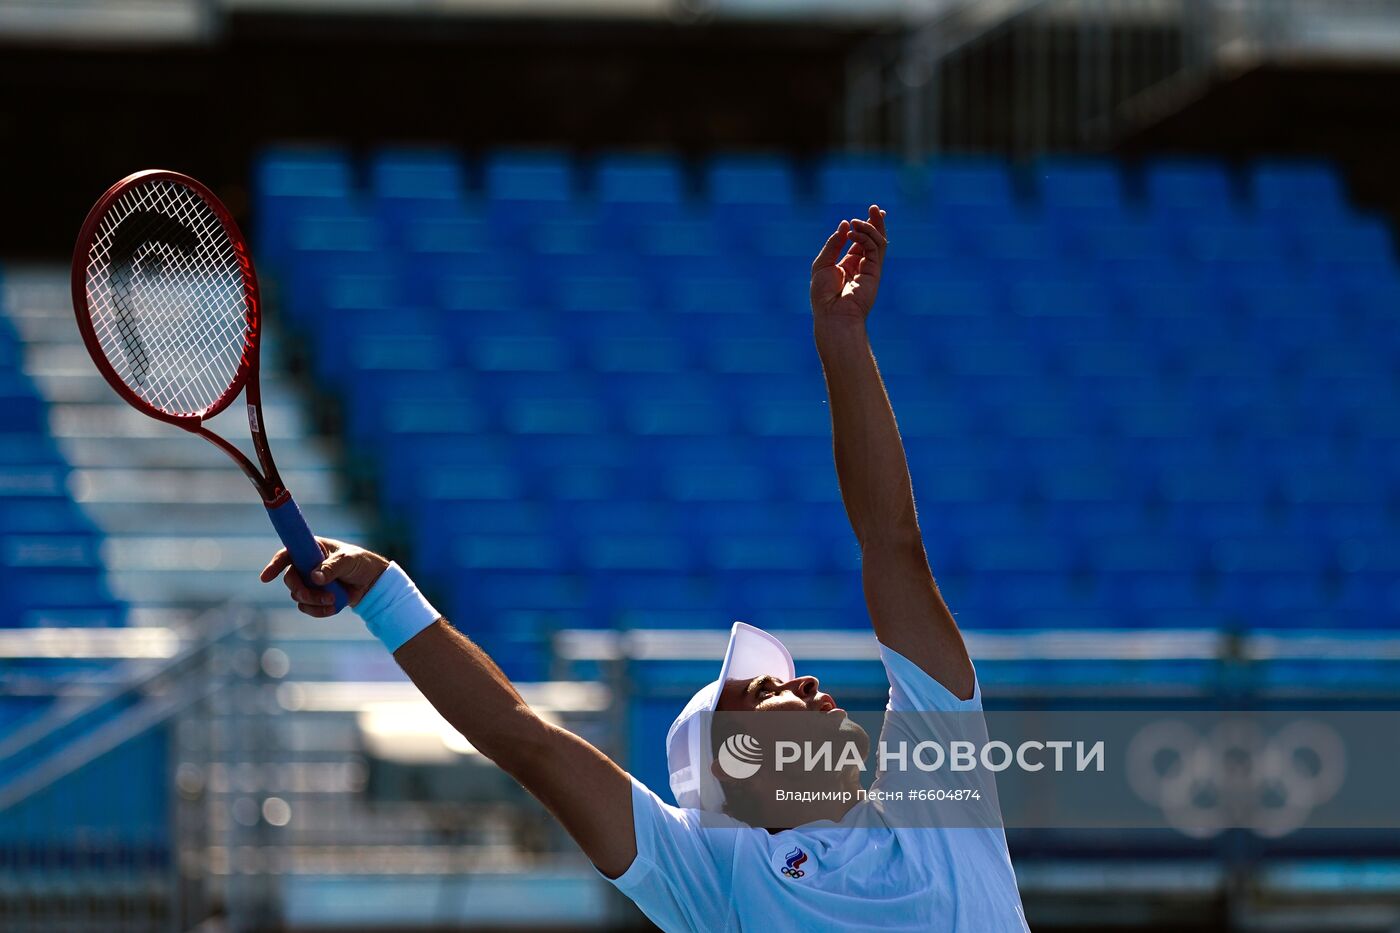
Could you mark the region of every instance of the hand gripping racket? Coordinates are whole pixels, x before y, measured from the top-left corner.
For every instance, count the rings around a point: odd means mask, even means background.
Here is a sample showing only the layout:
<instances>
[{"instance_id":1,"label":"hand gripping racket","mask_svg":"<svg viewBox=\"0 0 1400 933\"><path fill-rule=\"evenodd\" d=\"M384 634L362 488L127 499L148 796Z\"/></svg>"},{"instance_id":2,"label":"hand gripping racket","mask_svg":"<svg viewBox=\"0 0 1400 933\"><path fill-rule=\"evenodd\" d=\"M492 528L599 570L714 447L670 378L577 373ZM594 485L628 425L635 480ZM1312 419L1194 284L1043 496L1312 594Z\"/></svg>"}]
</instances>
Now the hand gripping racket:
<instances>
[{"instance_id":1,"label":"hand gripping racket","mask_svg":"<svg viewBox=\"0 0 1400 933\"><path fill-rule=\"evenodd\" d=\"M259 347L261 311L257 281L246 242L225 206L201 183L177 172L156 170L133 173L109 189L90 211L78 237L72 268L73 303L79 329L97 368L120 396L140 412L204 437L232 458L256 487L277 533L307 585L324 554L279 475L265 435L259 387ZM261 470L233 444L203 425L228 407L244 389L251 436ZM348 602L343 588L333 581L328 587L338 612Z\"/></svg>"}]
</instances>

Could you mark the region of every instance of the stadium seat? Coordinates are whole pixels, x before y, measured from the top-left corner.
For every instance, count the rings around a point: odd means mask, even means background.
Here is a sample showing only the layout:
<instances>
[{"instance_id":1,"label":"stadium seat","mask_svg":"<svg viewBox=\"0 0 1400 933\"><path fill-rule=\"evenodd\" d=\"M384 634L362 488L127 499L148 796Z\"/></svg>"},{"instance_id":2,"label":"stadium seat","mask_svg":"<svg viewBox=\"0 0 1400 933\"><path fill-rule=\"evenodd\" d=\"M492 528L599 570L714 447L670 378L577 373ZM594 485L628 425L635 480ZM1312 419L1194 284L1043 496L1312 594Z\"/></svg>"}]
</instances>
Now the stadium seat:
<instances>
[{"instance_id":1,"label":"stadium seat","mask_svg":"<svg viewBox=\"0 0 1400 933\"><path fill-rule=\"evenodd\" d=\"M791 163L780 156L750 155L713 156L707 163L705 173L705 192L710 203L721 211L733 207L735 214L723 213L726 218L742 216L754 210L765 213L792 207L797 199L795 171Z\"/></svg>"},{"instance_id":2,"label":"stadium seat","mask_svg":"<svg viewBox=\"0 0 1400 933\"><path fill-rule=\"evenodd\" d=\"M1328 222L1342 218L1348 211L1346 194L1342 180L1334 166L1325 160L1261 160L1253 165L1251 171L1251 191L1254 207L1263 216L1276 217L1290 223Z\"/></svg>"},{"instance_id":3,"label":"stadium seat","mask_svg":"<svg viewBox=\"0 0 1400 933\"><path fill-rule=\"evenodd\" d=\"M925 166L925 198L932 215L965 228L1007 223L1017 215L1017 205L1007 164L1004 160L993 158L945 158L934 159Z\"/></svg>"},{"instance_id":4,"label":"stadium seat","mask_svg":"<svg viewBox=\"0 0 1400 933\"><path fill-rule=\"evenodd\" d=\"M1046 212L1058 217L1093 218L1100 221L1115 219L1123 211L1123 181L1117 164L1113 162L1084 159L1067 159L1043 158L1033 166L1033 174L1036 179L1040 200Z\"/></svg>"},{"instance_id":5,"label":"stadium seat","mask_svg":"<svg viewBox=\"0 0 1400 933\"><path fill-rule=\"evenodd\" d=\"M659 221L677 221L687 214L687 186L684 171L677 156L667 154L636 154L610 153L599 156L595 162L592 191L599 207L600 217L613 236L630 228Z\"/></svg>"},{"instance_id":6,"label":"stadium seat","mask_svg":"<svg viewBox=\"0 0 1400 933\"><path fill-rule=\"evenodd\" d=\"M830 411L811 343L805 272L830 223L875 201L896 209L889 272L871 330L906 446L932 561L962 623L973 628L1213 626L1234 631L1315 627L1340 611L1357 627L1386 625L1398 597L1385 582L1400 549L1386 478L1400 467L1400 404L1393 378L1400 283L1389 227L1350 209L1328 167L1255 165L1248 199L1236 203L1230 169L1215 160L1159 159L1143 167L1144 206L1130 202L1118 162L1055 157L1032 165L1033 205L1019 204L1009 164L999 159L942 158L912 172L891 157L834 155L817 160L812 197L799 193L793 165L779 156L714 156L694 193L676 157L603 154L576 191L569 154L496 152L485 159L485 216L460 195L460 166L413 154L379 155L369 171L377 200L454 193L450 210L360 211L354 188L335 188L343 219L308 215L288 227L296 319L336 322L315 344L317 377L347 386L348 435L373 465L379 499L447 599L502 638L509 618L525 626L503 649L520 664L538 664L550 625L688 627L739 616L780 626L841 627L865 624L856 549L831 466ZM60 463L0 443L0 495L11 489L0 530L86 533L66 508ZM512 259L501 260L484 233L495 212L511 212ZM37 427L14 389L20 430Z\"/></svg>"},{"instance_id":7,"label":"stadium seat","mask_svg":"<svg viewBox=\"0 0 1400 933\"><path fill-rule=\"evenodd\" d=\"M487 198L495 202L518 203L538 202L555 203L570 201L574 193L573 165L570 159L564 154L547 150L523 151L498 151L487 155L484 164L484 188Z\"/></svg>"},{"instance_id":8,"label":"stadium seat","mask_svg":"<svg viewBox=\"0 0 1400 933\"><path fill-rule=\"evenodd\" d=\"M823 213L837 217L864 217L869 204L877 203L888 210L898 212L909 199L904 169L894 157L879 155L844 155L824 157L816 166L816 186L817 202Z\"/></svg>"},{"instance_id":9,"label":"stadium seat","mask_svg":"<svg viewBox=\"0 0 1400 933\"><path fill-rule=\"evenodd\" d=\"M342 151L331 149L269 149L260 154L254 165L255 250L262 256L280 257L289 244L288 238L292 224L304 217L351 217L356 210L353 194L355 186L352 168L348 155Z\"/></svg>"},{"instance_id":10,"label":"stadium seat","mask_svg":"<svg viewBox=\"0 0 1400 933\"><path fill-rule=\"evenodd\" d=\"M1164 158L1149 162L1144 168L1145 191L1149 209L1153 214L1176 221L1191 218L1201 221L1233 217L1239 213L1230 174L1226 167L1213 160L1185 158Z\"/></svg>"}]
</instances>

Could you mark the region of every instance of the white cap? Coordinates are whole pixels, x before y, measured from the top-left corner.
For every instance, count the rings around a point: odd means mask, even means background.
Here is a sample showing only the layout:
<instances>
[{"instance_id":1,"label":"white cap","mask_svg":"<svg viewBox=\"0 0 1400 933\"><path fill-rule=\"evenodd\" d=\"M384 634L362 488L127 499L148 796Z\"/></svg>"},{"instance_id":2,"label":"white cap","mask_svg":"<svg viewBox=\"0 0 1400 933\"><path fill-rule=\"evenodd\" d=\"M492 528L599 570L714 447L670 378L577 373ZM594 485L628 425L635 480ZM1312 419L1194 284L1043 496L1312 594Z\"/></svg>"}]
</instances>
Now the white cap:
<instances>
[{"instance_id":1,"label":"white cap","mask_svg":"<svg viewBox=\"0 0 1400 933\"><path fill-rule=\"evenodd\" d=\"M754 626L741 622L734 622L718 680L700 689L687 704L669 729L666 740L670 787L679 807L721 812L724 799L723 790L711 770L712 755L710 724L724 684L733 680L749 680L762 675L773 675L786 682L795 678L795 666L789 650L774 636Z\"/></svg>"}]
</instances>

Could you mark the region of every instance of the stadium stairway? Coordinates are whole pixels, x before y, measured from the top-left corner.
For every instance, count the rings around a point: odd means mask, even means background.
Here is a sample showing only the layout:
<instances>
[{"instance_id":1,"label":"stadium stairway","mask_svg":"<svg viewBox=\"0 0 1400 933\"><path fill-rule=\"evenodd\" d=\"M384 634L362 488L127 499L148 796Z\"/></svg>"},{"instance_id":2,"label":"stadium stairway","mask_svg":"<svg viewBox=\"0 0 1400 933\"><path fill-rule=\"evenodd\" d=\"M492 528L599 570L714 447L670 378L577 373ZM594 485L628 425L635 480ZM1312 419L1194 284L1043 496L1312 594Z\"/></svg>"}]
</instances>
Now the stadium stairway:
<instances>
[{"instance_id":1,"label":"stadium stairway","mask_svg":"<svg viewBox=\"0 0 1400 933\"><path fill-rule=\"evenodd\" d=\"M245 477L214 446L135 412L115 395L94 367L74 325L68 271L52 268L8 268L0 303L24 341L24 368L49 402L50 433L72 468L69 481L73 496L106 535L101 551L113 592L131 606L130 624L179 625L208 607L225 604L285 608L285 591L259 584L255 576L278 542ZM365 541L365 517L347 504L336 443L315 430L298 387L279 370L275 327L265 343L262 381L267 427L281 472L319 534ZM247 448L247 426L236 404L212 422L213 429Z\"/></svg>"},{"instance_id":2,"label":"stadium stairway","mask_svg":"<svg viewBox=\"0 0 1400 933\"><path fill-rule=\"evenodd\" d=\"M327 898L339 901L347 884L362 892L381 882L392 899L410 876L431 896L385 906L384 924L450 922L466 898L476 910L514 916L529 902L542 923L606 911L597 881L572 859L561 865L516 840L549 838L550 828L473 755L464 757L445 743L441 721L352 614L315 622L288 609L283 587L259 584L255 575L278 542L245 477L213 446L134 412L111 391L92 364L74 326L66 269L7 266L0 284L0 313L20 336L20 367L46 398L49 431L68 466L71 496L99 529L101 560L131 628L98 635L67 629L68 649L105 657L78 681L76 662L43 659L59 630L16 632L0 673L47 672L16 718L9 704L0 738L0 928L42 929L60 915L76 930L141 930L168 923L167 859L196 859L207 867L212 892L222 883L240 846L263 845L280 869L250 901L298 916L326 917ZM319 534L372 543L367 516L347 500L339 443L316 430L300 388L280 367L275 322L264 340L263 386L267 429L283 476ZM596 716L609 705L595 685L524 685L533 704L564 716ZM28 837L67 855L68 872L28 858L13 842ZM215 430L245 447L246 426L237 405L212 423ZM447 789L426 803L417 784L426 779ZM468 896L458 878L469 869L479 879ZM239 703L250 695L257 715L241 715ZM108 801L101 809L74 807L86 798Z\"/></svg>"}]
</instances>

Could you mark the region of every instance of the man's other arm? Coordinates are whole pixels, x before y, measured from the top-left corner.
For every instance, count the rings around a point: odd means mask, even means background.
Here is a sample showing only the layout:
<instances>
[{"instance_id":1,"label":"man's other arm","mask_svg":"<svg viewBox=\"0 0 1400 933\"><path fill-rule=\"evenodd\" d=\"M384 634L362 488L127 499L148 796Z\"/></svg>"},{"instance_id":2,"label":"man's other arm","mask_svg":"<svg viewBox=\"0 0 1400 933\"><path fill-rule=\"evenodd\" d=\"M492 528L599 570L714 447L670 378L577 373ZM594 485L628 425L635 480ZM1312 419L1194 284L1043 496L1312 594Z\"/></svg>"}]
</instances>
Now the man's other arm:
<instances>
[{"instance_id":1,"label":"man's other arm","mask_svg":"<svg viewBox=\"0 0 1400 933\"><path fill-rule=\"evenodd\" d=\"M869 343L865 322L877 293L886 245L884 212L872 205L867 220L842 221L813 263L811 290L815 340L825 376L831 412L835 466L845 509L861 548L863 590L876 634L881 642L913 661L961 700L972 697L975 677L962 637L936 585L928 563L917 518L911 480L895 416Z\"/></svg>"}]
</instances>

